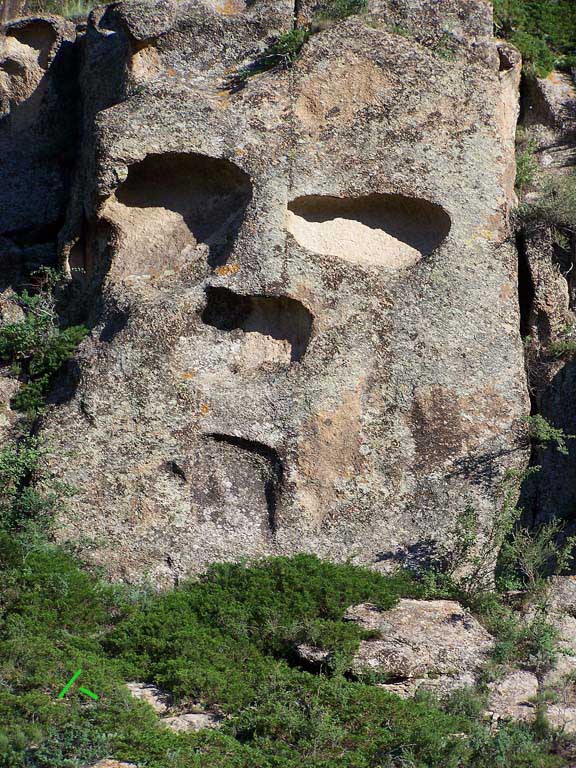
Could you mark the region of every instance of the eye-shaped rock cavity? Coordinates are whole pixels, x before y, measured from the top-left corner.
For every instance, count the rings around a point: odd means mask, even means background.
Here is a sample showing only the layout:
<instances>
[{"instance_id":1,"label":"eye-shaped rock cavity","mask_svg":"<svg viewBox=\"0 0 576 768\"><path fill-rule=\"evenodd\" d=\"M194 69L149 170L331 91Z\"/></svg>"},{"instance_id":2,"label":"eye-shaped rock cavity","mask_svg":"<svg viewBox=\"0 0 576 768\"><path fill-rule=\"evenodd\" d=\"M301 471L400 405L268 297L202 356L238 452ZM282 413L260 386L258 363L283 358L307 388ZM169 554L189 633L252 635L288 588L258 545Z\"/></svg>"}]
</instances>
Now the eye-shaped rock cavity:
<instances>
[{"instance_id":1,"label":"eye-shaped rock cavity","mask_svg":"<svg viewBox=\"0 0 576 768\"><path fill-rule=\"evenodd\" d=\"M448 235L451 225L450 217L442 207L422 199L390 194L374 194L355 198L342 198L330 196L313 196L299 197L288 204L287 228L299 244L308 250L322 255L333 256L355 263L376 265L392 269L399 269L413 264L436 249Z\"/></svg>"},{"instance_id":2,"label":"eye-shaped rock cavity","mask_svg":"<svg viewBox=\"0 0 576 768\"><path fill-rule=\"evenodd\" d=\"M249 346L251 356L256 364L267 359L277 362L299 361L305 353L313 327L313 317L306 307L298 301L290 298L258 295L251 296L238 294L228 289L210 286L207 290L207 301L202 317L203 322L220 330L229 332L238 329L248 334L260 335Z\"/></svg>"},{"instance_id":3,"label":"eye-shaped rock cavity","mask_svg":"<svg viewBox=\"0 0 576 768\"><path fill-rule=\"evenodd\" d=\"M121 184L106 210L106 217L115 224L121 235L117 266L121 273L140 275L148 274L155 275L171 270L178 270L192 258L192 252L200 242L209 246L209 261L213 266L224 261L242 223L245 210L252 196L252 186L249 176L231 161L196 154L169 153L148 155L144 160L129 166L127 179Z\"/></svg>"}]
</instances>

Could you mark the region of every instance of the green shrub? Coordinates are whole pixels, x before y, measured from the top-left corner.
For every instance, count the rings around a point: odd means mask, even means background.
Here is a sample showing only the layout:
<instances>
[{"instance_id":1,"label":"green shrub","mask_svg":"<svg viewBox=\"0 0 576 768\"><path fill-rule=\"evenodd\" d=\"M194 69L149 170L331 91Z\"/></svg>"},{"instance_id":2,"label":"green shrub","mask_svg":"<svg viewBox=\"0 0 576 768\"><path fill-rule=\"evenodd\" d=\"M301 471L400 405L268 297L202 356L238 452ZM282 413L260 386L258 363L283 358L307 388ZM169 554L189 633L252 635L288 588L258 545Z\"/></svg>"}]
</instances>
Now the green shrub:
<instances>
[{"instance_id":1,"label":"green shrub","mask_svg":"<svg viewBox=\"0 0 576 768\"><path fill-rule=\"evenodd\" d=\"M525 224L533 226L544 226L573 234L576 230L576 173L567 175L547 176L541 183L538 190L538 196L535 201L520 207L520 214Z\"/></svg>"},{"instance_id":2,"label":"green shrub","mask_svg":"<svg viewBox=\"0 0 576 768\"><path fill-rule=\"evenodd\" d=\"M561 768L550 742L523 726L505 726L505 738L481 723L472 696L452 701L444 710L432 699L402 700L377 687L347 680L341 674L310 674L296 667L291 638L305 636L332 648L349 648L351 629L340 620L347 604L366 599L388 608L400 594L420 594L410 575L385 576L353 566L328 564L313 557L278 558L251 565L216 565L203 577L167 594L149 594L135 600L127 589L100 583L96 577L82 571L70 556L52 545L0 533L0 764L16 768L74 768L111 756L151 768L292 768L356 768L372 766L428 768L475 768L500 764L512 768ZM151 708L129 696L122 681L135 677L162 685L180 701L218 704L228 716L220 731L176 734L162 727ZM63 700L55 699L64 682L79 668L83 669L81 681L101 696L97 703L83 697L75 686Z\"/></svg>"},{"instance_id":3,"label":"green shrub","mask_svg":"<svg viewBox=\"0 0 576 768\"><path fill-rule=\"evenodd\" d=\"M573 356L576 352L576 341L565 339L550 343L546 350L547 354L551 357L557 359Z\"/></svg>"},{"instance_id":4,"label":"green shrub","mask_svg":"<svg viewBox=\"0 0 576 768\"><path fill-rule=\"evenodd\" d=\"M361 13L367 9L368 5L367 0L329 0L323 4L317 13L316 18L320 20L340 20Z\"/></svg>"},{"instance_id":5,"label":"green shrub","mask_svg":"<svg viewBox=\"0 0 576 768\"><path fill-rule=\"evenodd\" d=\"M539 166L534 154L537 147L537 142L533 139L531 139L517 147L516 158L516 176L515 185L518 192L522 193L526 187L532 186Z\"/></svg>"},{"instance_id":6,"label":"green shrub","mask_svg":"<svg viewBox=\"0 0 576 768\"><path fill-rule=\"evenodd\" d=\"M243 87L249 78L267 71L290 68L298 57L302 48L311 35L309 27L301 27L289 31L280 35L250 65L241 68L231 76L227 84L232 90L237 90Z\"/></svg>"},{"instance_id":7,"label":"green shrub","mask_svg":"<svg viewBox=\"0 0 576 768\"><path fill-rule=\"evenodd\" d=\"M576 435L568 435L560 428L555 427L548 422L543 416L538 414L525 417L524 420L528 427L529 438L537 445L543 447L547 447L551 445L555 445L557 451L565 455L569 453L566 441L576 439Z\"/></svg>"},{"instance_id":8,"label":"green shrub","mask_svg":"<svg viewBox=\"0 0 576 768\"><path fill-rule=\"evenodd\" d=\"M576 47L576 5L570 0L494 0L494 17L496 34L509 40L519 48L524 58L527 71L543 78L554 68L567 68L574 63L574 51Z\"/></svg>"},{"instance_id":9,"label":"green shrub","mask_svg":"<svg viewBox=\"0 0 576 768\"><path fill-rule=\"evenodd\" d=\"M48 271L45 283L37 294L31 294L25 290L19 297L19 302L25 312L24 319L20 322L8 324L0 328L0 361L12 364L14 371L24 377L25 383L14 398L12 404L15 409L34 415L41 410L56 376L64 363L72 357L80 342L84 339L88 332L87 328L83 326L60 327L53 294L57 281L57 275Z\"/></svg>"},{"instance_id":10,"label":"green shrub","mask_svg":"<svg viewBox=\"0 0 576 768\"><path fill-rule=\"evenodd\" d=\"M94 4L84 2L84 0L29 0L26 5L26 9L29 14L54 14L62 16L66 18L79 18L86 17L94 6Z\"/></svg>"}]
</instances>

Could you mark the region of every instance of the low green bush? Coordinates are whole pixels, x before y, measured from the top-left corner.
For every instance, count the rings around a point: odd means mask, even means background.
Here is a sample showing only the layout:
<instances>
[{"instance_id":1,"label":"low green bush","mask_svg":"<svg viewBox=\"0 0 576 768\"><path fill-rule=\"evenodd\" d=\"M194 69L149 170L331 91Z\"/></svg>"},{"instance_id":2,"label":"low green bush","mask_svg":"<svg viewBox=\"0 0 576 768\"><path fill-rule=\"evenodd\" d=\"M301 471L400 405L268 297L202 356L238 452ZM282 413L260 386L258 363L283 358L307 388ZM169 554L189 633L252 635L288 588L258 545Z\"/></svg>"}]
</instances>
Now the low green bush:
<instances>
[{"instance_id":1,"label":"low green bush","mask_svg":"<svg viewBox=\"0 0 576 768\"><path fill-rule=\"evenodd\" d=\"M519 212L525 225L534 227L545 226L572 235L576 232L576 174L572 174L548 176L540 182L536 199L530 203L522 205Z\"/></svg>"},{"instance_id":2,"label":"low green bush","mask_svg":"<svg viewBox=\"0 0 576 768\"><path fill-rule=\"evenodd\" d=\"M576 47L576 6L572 0L494 0L494 17L496 34L509 40L518 47L524 57L525 69L530 73L544 78L553 68L568 68L576 63L575 53Z\"/></svg>"},{"instance_id":3,"label":"low green bush","mask_svg":"<svg viewBox=\"0 0 576 768\"><path fill-rule=\"evenodd\" d=\"M249 78L267 71L290 68L298 57L302 48L312 33L309 27L299 27L280 35L250 64L239 69L228 79L227 86L232 90L238 90L244 86Z\"/></svg>"},{"instance_id":4,"label":"low green bush","mask_svg":"<svg viewBox=\"0 0 576 768\"><path fill-rule=\"evenodd\" d=\"M539 166L535 156L535 152L537 147L537 142L533 139L521 142L517 145L516 158L516 176L515 185L516 189L520 194L534 183Z\"/></svg>"},{"instance_id":5,"label":"low green bush","mask_svg":"<svg viewBox=\"0 0 576 768\"><path fill-rule=\"evenodd\" d=\"M307 638L347 653L354 638L340 626L343 612L351 602L370 601L388 608L402 594L420 595L420 588L410 575L385 576L353 566L328 564L311 556L272 559L251 565L216 565L204 576L166 594L135 594L127 588L109 585L81 570L70 555L38 539L0 533L0 764L9 768L78 768L103 757L113 757L151 768L315 768L355 768L409 766L413 768L486 768L504 764L510 768L561 768L563 762L554 752L554 744L523 725L510 725L494 734L479 718L479 705L472 694L441 707L431 699L402 700L377 687L350 680L332 670L313 675L299 668L293 652L294 639ZM227 715L221 730L176 734L161 726L151 707L130 697L122 682L135 678L160 684L180 702L212 703ZM83 670L80 681L101 696L97 702L81 695L76 686L60 701L57 692L78 668Z\"/></svg>"},{"instance_id":6,"label":"low green bush","mask_svg":"<svg viewBox=\"0 0 576 768\"><path fill-rule=\"evenodd\" d=\"M569 452L566 441L576 439L576 435L567 435L562 428L555 427L551 424L540 414L525 417L524 421L528 426L528 434L531 441L538 446L545 447L553 445L558 452L568 456Z\"/></svg>"},{"instance_id":7,"label":"low green bush","mask_svg":"<svg viewBox=\"0 0 576 768\"><path fill-rule=\"evenodd\" d=\"M316 15L317 20L340 20L363 12L368 9L368 4L367 0L329 0L322 4Z\"/></svg>"}]
</instances>

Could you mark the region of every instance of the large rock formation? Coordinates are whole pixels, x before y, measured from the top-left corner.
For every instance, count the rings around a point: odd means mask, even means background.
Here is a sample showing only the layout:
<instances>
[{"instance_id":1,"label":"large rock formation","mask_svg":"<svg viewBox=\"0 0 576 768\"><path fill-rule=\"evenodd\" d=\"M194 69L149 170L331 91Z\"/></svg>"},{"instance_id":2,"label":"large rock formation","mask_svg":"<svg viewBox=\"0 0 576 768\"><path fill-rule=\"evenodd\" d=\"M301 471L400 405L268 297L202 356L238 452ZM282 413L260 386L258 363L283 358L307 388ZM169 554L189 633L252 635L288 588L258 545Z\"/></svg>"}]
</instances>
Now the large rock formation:
<instances>
[{"instance_id":1,"label":"large rock formation","mask_svg":"<svg viewBox=\"0 0 576 768\"><path fill-rule=\"evenodd\" d=\"M492 38L491 4L486 0L446 0L422 3L371 1L368 13L327 27L309 39L293 69L261 73L239 89L226 87L227 77L262 51L273 36L292 27L294 6L285 0L174 2L123 2L92 12L81 46L82 142L60 248L75 287L76 307L85 308L92 333L80 350L73 386L61 389L43 426L59 476L78 491L61 516L59 536L75 540L116 579L148 577L165 585L213 560L306 550L334 558L350 557L385 568L401 559L426 557L449 531L456 513L472 503L485 521L495 512L500 479L506 468L525 463L518 422L528 406L519 324L515 247L507 240L507 213L514 200L514 142L519 76L518 56ZM313 15L315 3L301 3L301 22Z\"/></svg>"}]
</instances>

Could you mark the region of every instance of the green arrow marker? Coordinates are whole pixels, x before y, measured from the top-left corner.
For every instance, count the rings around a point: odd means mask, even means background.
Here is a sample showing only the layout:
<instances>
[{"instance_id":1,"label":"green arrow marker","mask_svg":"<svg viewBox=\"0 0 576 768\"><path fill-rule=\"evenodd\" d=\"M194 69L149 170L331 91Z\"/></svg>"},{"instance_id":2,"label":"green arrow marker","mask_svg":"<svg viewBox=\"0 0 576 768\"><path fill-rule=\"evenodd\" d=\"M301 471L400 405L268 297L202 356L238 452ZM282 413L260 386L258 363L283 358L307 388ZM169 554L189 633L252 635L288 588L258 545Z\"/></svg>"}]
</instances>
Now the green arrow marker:
<instances>
[{"instance_id":1,"label":"green arrow marker","mask_svg":"<svg viewBox=\"0 0 576 768\"><path fill-rule=\"evenodd\" d=\"M58 695L58 699L62 699L66 694L83 671L79 668ZM87 689L83 687L79 687L79 691L97 701L99 699L98 695Z\"/></svg>"},{"instance_id":2,"label":"green arrow marker","mask_svg":"<svg viewBox=\"0 0 576 768\"><path fill-rule=\"evenodd\" d=\"M75 672L73 676L68 682L58 695L58 699L62 699L66 694L80 675L82 671L81 668Z\"/></svg>"},{"instance_id":3,"label":"green arrow marker","mask_svg":"<svg viewBox=\"0 0 576 768\"><path fill-rule=\"evenodd\" d=\"M81 687L80 686L79 691L97 701L99 697L94 693L85 688Z\"/></svg>"}]
</instances>

